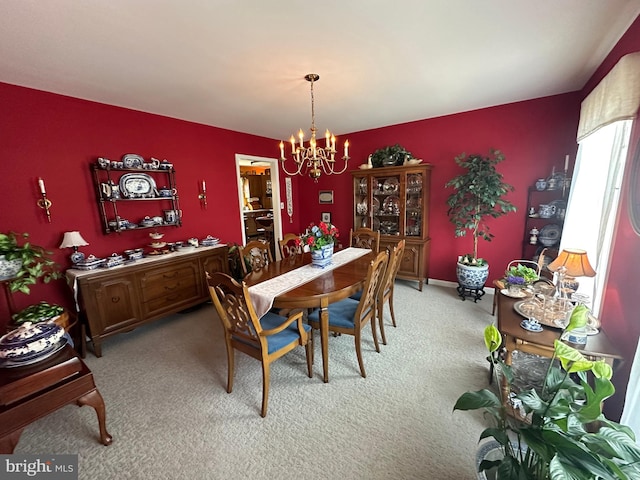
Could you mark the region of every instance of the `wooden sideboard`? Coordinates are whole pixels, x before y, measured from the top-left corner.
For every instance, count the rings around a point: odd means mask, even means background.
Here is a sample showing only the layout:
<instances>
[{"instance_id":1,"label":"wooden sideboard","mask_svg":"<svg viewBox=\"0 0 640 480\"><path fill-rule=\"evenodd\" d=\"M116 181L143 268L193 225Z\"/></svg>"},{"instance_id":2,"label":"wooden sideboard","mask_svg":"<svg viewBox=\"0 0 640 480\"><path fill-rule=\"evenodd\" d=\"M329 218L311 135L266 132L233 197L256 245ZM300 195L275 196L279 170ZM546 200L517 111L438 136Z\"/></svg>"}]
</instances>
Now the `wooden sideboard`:
<instances>
[{"instance_id":1,"label":"wooden sideboard","mask_svg":"<svg viewBox=\"0 0 640 480\"><path fill-rule=\"evenodd\" d=\"M111 268L85 271L71 269L67 271L67 278L74 291L77 307L81 320L86 324L96 357L102 356L101 344L104 339L115 334L131 330L143 324L205 302L210 299L206 281L206 273L223 272L228 274L228 249L226 245L220 245L213 247L200 247L191 252L178 252L146 258L129 264Z\"/></svg>"}]
</instances>

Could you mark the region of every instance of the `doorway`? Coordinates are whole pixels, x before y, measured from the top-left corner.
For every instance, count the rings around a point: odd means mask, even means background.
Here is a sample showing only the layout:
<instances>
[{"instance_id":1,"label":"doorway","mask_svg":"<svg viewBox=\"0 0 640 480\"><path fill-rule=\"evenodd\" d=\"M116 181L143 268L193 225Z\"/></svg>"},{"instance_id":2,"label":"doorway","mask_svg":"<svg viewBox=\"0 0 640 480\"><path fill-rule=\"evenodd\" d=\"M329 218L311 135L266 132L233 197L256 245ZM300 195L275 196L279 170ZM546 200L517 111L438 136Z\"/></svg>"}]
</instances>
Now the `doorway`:
<instances>
[{"instance_id":1,"label":"doorway","mask_svg":"<svg viewBox=\"0 0 640 480\"><path fill-rule=\"evenodd\" d=\"M247 243L247 226L245 223L246 204L243 180L240 167L268 168L268 179L271 185L271 199L273 215L273 239L274 245L277 245L277 240L282 238L282 233L281 210L283 206L280 199L278 160L274 158L259 157L245 154L236 154L236 169L237 187L240 210L240 217L243 245ZM276 257L279 257L278 248L275 248Z\"/></svg>"}]
</instances>

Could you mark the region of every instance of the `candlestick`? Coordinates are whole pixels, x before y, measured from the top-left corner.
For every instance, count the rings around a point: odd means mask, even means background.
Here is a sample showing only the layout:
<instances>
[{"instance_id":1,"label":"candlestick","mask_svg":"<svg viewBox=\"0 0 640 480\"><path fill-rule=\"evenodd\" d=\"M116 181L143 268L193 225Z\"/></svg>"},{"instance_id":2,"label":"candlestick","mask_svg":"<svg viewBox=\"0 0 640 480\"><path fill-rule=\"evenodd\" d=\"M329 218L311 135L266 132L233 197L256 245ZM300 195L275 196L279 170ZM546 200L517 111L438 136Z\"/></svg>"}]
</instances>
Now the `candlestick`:
<instances>
[{"instance_id":1,"label":"candlestick","mask_svg":"<svg viewBox=\"0 0 640 480\"><path fill-rule=\"evenodd\" d=\"M207 209L207 204L206 185L205 180L202 180L202 191L198 196L198 197L201 202L201 206Z\"/></svg>"},{"instance_id":2,"label":"candlestick","mask_svg":"<svg viewBox=\"0 0 640 480\"><path fill-rule=\"evenodd\" d=\"M37 200L37 204L40 208L44 209L49 223L51 223L51 216L50 209L52 202L48 199L46 195L46 191L44 181L40 176L38 182L39 187L42 198Z\"/></svg>"},{"instance_id":3,"label":"candlestick","mask_svg":"<svg viewBox=\"0 0 640 480\"><path fill-rule=\"evenodd\" d=\"M279 145L280 149L281 159L283 159L285 158L284 151L284 143L281 141Z\"/></svg>"},{"instance_id":4,"label":"candlestick","mask_svg":"<svg viewBox=\"0 0 640 480\"><path fill-rule=\"evenodd\" d=\"M565 159L564 171L566 175L567 170L568 172L569 155L567 155L566 154Z\"/></svg>"},{"instance_id":5,"label":"candlestick","mask_svg":"<svg viewBox=\"0 0 640 480\"><path fill-rule=\"evenodd\" d=\"M347 139L344 144L344 157L347 158L348 158L348 152L349 142Z\"/></svg>"}]
</instances>

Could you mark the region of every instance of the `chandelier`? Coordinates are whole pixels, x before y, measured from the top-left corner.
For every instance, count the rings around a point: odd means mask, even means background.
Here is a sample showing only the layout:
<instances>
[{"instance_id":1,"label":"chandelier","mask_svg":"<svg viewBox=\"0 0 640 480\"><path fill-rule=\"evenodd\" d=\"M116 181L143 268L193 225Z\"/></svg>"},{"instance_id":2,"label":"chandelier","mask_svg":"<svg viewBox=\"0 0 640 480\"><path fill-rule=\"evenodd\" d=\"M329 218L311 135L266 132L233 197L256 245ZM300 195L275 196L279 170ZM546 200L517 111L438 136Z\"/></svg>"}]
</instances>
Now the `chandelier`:
<instances>
[{"instance_id":1,"label":"chandelier","mask_svg":"<svg viewBox=\"0 0 640 480\"><path fill-rule=\"evenodd\" d=\"M336 169L336 138L327 129L325 133L325 144L324 148L318 145L316 139L316 133L314 105L314 94L313 90L314 82L319 80L319 74L307 74L304 78L311 83L311 137L306 148L304 142L304 133L301 128L298 133L298 143L293 135L290 137L291 149L291 154L293 161L293 171L289 171L286 167L285 144L281 141L279 145L280 149L280 157L282 168L286 174L290 176L307 174L317 182L317 180L323 172L328 175L335 174L341 174L346 170L349 158L348 153L349 143L347 139L344 144L344 154L342 158L344 165L340 170Z\"/></svg>"}]
</instances>

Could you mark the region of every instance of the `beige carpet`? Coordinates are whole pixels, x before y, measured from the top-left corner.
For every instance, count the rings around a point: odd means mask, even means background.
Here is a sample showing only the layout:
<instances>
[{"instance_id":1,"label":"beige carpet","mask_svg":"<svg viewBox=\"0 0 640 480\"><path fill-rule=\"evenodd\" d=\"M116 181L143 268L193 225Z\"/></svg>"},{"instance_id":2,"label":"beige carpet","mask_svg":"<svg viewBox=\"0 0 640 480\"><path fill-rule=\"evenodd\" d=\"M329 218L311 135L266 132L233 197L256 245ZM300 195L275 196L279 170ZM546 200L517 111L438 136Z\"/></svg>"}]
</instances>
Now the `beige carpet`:
<instances>
[{"instance_id":1,"label":"beige carpet","mask_svg":"<svg viewBox=\"0 0 640 480\"><path fill-rule=\"evenodd\" d=\"M306 376L304 351L301 347L273 364L268 417L260 418L261 384L261 363L237 352L234 392L226 394L226 356L218 318L211 304L191 313L175 315L104 342L102 359L89 354L86 360L107 405L107 427L115 441L107 448L97 442L98 427L93 409L69 405L26 428L15 453L79 453L79 478L96 480L131 479L264 479L293 478L318 479L475 479L474 454L483 421L480 413L451 412L457 397L466 390L483 388L487 383L487 362L482 336L483 327L492 322L490 294L478 303L458 299L455 289L429 284L419 293L414 283L398 281L396 289L397 328L387 327L388 345L376 354L369 330L365 336L363 353L368 379L360 378L352 336L330 337L330 383L321 382L320 335L316 335L316 361L312 380Z\"/></svg>"}]
</instances>

